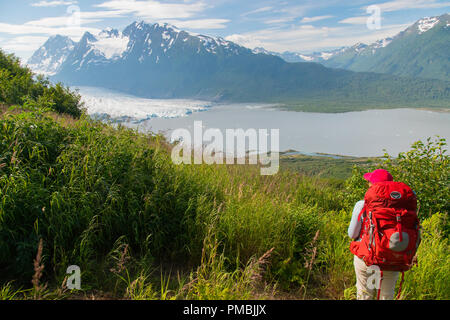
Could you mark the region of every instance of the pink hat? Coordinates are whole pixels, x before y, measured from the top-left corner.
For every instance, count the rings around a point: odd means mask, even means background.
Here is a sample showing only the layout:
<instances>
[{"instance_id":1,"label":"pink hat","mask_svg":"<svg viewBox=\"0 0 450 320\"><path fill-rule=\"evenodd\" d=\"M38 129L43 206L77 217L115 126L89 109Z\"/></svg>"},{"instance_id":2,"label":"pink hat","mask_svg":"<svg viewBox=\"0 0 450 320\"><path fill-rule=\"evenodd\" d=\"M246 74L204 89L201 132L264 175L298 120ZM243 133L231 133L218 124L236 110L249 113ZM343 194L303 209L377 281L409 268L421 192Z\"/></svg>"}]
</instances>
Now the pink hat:
<instances>
[{"instance_id":1,"label":"pink hat","mask_svg":"<svg viewBox=\"0 0 450 320\"><path fill-rule=\"evenodd\" d=\"M372 183L374 183L386 181L393 181L393 177L392 176L387 170L381 169L377 169L372 172L370 172L363 175L364 179Z\"/></svg>"}]
</instances>

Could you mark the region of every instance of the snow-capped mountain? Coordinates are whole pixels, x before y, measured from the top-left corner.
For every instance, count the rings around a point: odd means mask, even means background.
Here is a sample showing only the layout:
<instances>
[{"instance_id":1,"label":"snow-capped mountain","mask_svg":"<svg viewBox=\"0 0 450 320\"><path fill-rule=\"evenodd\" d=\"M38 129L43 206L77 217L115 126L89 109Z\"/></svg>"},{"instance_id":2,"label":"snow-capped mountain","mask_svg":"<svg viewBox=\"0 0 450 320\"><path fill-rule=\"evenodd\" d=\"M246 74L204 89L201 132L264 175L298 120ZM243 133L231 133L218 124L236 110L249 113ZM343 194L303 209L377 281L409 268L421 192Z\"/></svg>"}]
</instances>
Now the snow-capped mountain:
<instances>
[{"instance_id":1,"label":"snow-capped mountain","mask_svg":"<svg viewBox=\"0 0 450 320\"><path fill-rule=\"evenodd\" d=\"M244 55L252 55L251 50L219 37L214 37L192 33L181 30L170 24L148 24L141 21L132 23L122 31L110 28L104 30L96 34L86 32L77 43L66 37L57 36L58 42L51 38L40 48L36 52L28 62L33 71L50 75L55 80L60 80L72 84L102 86L113 89L118 89L150 97L156 96L161 97L173 96L173 90L185 90L182 81L191 82L192 77L208 71L203 67L208 64L212 66L219 60ZM168 90L162 87L164 78L172 78L170 86L181 87ZM155 82L152 86L153 90L147 90L133 83L139 79L142 85ZM133 79L124 85L124 73ZM156 79L156 71L165 73ZM184 71L180 77L174 75L180 73L180 68ZM71 46L63 45L67 41ZM200 79L207 78L203 74ZM145 69L147 73L142 74Z\"/></svg>"},{"instance_id":2,"label":"snow-capped mountain","mask_svg":"<svg viewBox=\"0 0 450 320\"><path fill-rule=\"evenodd\" d=\"M32 56L28 61L28 64L31 69L37 73L40 73L46 75L53 75L57 73L62 64L75 47L75 43L68 37L57 35L49 38Z\"/></svg>"},{"instance_id":3,"label":"snow-capped mountain","mask_svg":"<svg viewBox=\"0 0 450 320\"><path fill-rule=\"evenodd\" d=\"M77 44L66 37L57 36L59 40L65 39L71 43L70 47L66 46L64 51L55 46L59 51L53 54L48 49L53 48L54 42L51 38L38 50L28 62L29 66L35 71L53 75L63 67L66 70L71 69L80 70L88 65L105 64L136 59L140 64L150 60L158 64L161 59L167 59L175 55L178 49L195 46L196 53L225 54L239 54L239 52L248 50L224 39L201 35L196 35L180 30L169 24L147 24L142 21L131 24L122 32L116 29L108 28L96 35L86 32ZM57 60L58 64L47 63L45 59L48 55Z\"/></svg>"},{"instance_id":4,"label":"snow-capped mountain","mask_svg":"<svg viewBox=\"0 0 450 320\"><path fill-rule=\"evenodd\" d=\"M342 68L354 71L370 71L412 76L450 80L450 17L448 13L440 16L422 18L402 32L391 38L382 39L370 44L358 43L350 47L344 47L336 50L319 52L307 54L288 52L283 53L269 52L268 54L279 56L288 62L316 62L332 68ZM264 52L264 48L258 48L259 52Z\"/></svg>"},{"instance_id":5,"label":"snow-capped mountain","mask_svg":"<svg viewBox=\"0 0 450 320\"><path fill-rule=\"evenodd\" d=\"M373 51L390 43L391 38L387 38L378 41L370 45L362 43L358 43L350 47L343 47L336 49L332 50L315 52L311 53L302 53L287 51L281 53L270 51L268 51L261 47L258 47L253 50L254 53L260 53L273 55L278 56L288 62L294 63L299 62L314 62L321 63L326 65L326 62L334 57L340 56L346 54L365 54L369 52L375 53Z\"/></svg>"},{"instance_id":6,"label":"snow-capped mountain","mask_svg":"<svg viewBox=\"0 0 450 320\"><path fill-rule=\"evenodd\" d=\"M91 64L106 64L121 59L126 51L129 42L129 38L117 30L115 29L107 29L102 31L97 35L86 32L75 46L62 65L59 71L69 68L75 68L75 70L79 70L84 67L86 63Z\"/></svg>"},{"instance_id":7,"label":"snow-capped mountain","mask_svg":"<svg viewBox=\"0 0 450 320\"><path fill-rule=\"evenodd\" d=\"M71 46L63 46L58 43L53 49L51 39L39 49L29 62L33 66L39 66L38 70L51 65L45 72L53 74L50 79L54 81L61 81L68 85L101 87L133 94L145 98L184 98L204 100L213 100L265 102L294 101L309 99L317 100L335 96L341 99L370 99L376 101L391 94L396 101L415 98L420 93L422 99L424 88L431 88L431 83L421 83L416 87L415 80L411 81L383 75L375 75L367 76L344 70L336 70L325 67L317 63L304 63L296 64L288 63L279 57L264 53L258 53L222 38L190 33L179 29L169 24L148 24L142 21L132 23L122 31L109 28L96 35L86 32L79 41ZM386 88L382 98L370 88ZM410 91L414 88L413 94L397 97L398 92ZM331 58L322 52L319 56L324 60ZM354 92L355 82L361 90ZM404 89L395 91L388 91L394 87ZM46 61L58 61L53 64ZM51 57L51 52L57 53Z\"/></svg>"},{"instance_id":8,"label":"snow-capped mountain","mask_svg":"<svg viewBox=\"0 0 450 320\"><path fill-rule=\"evenodd\" d=\"M311 53L302 53L287 51L280 53L272 51L269 51L261 47L256 47L258 48L253 49L253 53L258 54L266 54L270 55L279 56L287 62L293 63L300 62L322 62L327 60L346 49L346 47L330 51L317 52Z\"/></svg>"},{"instance_id":9,"label":"snow-capped mountain","mask_svg":"<svg viewBox=\"0 0 450 320\"><path fill-rule=\"evenodd\" d=\"M344 68L354 71L368 71L393 74L403 76L410 76L445 80L450 82L450 14L446 14L436 17L429 17L421 19L394 37L381 40L370 45L359 53L338 55L327 61L323 64L330 67Z\"/></svg>"}]
</instances>

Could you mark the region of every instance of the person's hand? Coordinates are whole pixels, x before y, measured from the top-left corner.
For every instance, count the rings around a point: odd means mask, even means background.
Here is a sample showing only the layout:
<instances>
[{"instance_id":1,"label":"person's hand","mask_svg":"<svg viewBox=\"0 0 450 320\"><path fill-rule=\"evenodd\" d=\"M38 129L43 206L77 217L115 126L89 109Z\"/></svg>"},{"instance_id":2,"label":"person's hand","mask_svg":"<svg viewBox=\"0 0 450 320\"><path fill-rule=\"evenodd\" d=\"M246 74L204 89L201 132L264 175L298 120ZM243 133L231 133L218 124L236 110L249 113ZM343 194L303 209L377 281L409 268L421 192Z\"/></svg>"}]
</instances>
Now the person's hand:
<instances>
[{"instance_id":1,"label":"person's hand","mask_svg":"<svg viewBox=\"0 0 450 320\"><path fill-rule=\"evenodd\" d=\"M414 265L418 266L418 259L417 254L413 257L412 261L411 266L415 266Z\"/></svg>"}]
</instances>

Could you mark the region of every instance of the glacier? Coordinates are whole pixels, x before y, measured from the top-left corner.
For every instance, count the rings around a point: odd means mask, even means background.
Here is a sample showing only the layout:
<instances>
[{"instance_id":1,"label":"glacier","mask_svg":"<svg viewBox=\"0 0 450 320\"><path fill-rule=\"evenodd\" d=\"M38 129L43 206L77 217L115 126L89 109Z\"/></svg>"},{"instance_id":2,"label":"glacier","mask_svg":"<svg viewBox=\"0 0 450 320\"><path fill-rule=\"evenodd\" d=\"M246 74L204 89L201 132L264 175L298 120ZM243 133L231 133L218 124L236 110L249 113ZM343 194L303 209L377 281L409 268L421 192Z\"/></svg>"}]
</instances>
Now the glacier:
<instances>
[{"instance_id":1,"label":"glacier","mask_svg":"<svg viewBox=\"0 0 450 320\"><path fill-rule=\"evenodd\" d=\"M154 118L174 118L187 116L195 112L205 111L213 107L212 103L208 101L185 99L154 99L142 98L116 91L97 87L90 87L78 86L72 88L80 94L88 115L96 119L105 120L111 120L117 122L139 123Z\"/></svg>"}]
</instances>

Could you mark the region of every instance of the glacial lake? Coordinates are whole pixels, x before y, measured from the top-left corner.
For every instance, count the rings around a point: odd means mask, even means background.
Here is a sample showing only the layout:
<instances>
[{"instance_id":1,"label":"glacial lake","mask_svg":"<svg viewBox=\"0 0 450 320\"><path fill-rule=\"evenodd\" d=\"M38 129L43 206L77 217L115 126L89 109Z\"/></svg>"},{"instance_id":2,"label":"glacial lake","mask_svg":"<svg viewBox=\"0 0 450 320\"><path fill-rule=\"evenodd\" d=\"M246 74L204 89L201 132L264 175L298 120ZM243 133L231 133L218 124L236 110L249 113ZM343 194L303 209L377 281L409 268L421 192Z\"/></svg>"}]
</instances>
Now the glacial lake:
<instances>
[{"instance_id":1,"label":"glacial lake","mask_svg":"<svg viewBox=\"0 0 450 320\"><path fill-rule=\"evenodd\" d=\"M413 142L438 135L450 141L450 112L438 112L416 109L393 109L375 110L341 113L323 113L283 111L273 105L257 104L215 104L207 101L175 99L145 99L98 88L80 87L80 92L90 115L103 119L108 118L120 121L124 125L143 131L161 132L169 138L173 130L183 128L193 133L194 121L202 121L203 129L216 128L225 134L225 129L279 129L279 151L294 150L304 153L322 153L355 156L380 156L384 154L383 148L394 157L400 152L408 151Z\"/></svg>"}]
</instances>

